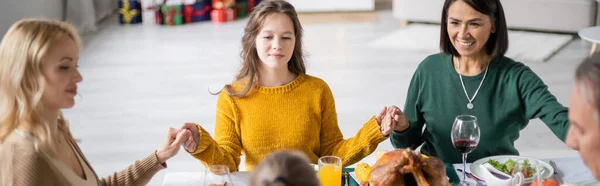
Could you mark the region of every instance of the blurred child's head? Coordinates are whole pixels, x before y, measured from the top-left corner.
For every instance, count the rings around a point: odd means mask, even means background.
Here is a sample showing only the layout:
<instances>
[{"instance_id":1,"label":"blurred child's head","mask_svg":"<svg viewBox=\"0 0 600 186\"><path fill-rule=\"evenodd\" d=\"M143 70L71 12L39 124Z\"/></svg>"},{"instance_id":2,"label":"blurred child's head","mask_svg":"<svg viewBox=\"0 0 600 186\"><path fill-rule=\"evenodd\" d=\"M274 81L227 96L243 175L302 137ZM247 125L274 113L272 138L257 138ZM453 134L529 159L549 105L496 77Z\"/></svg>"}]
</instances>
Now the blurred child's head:
<instances>
[{"instance_id":1,"label":"blurred child's head","mask_svg":"<svg viewBox=\"0 0 600 186\"><path fill-rule=\"evenodd\" d=\"M283 0L266 0L261 2L257 5L249 16L249 19L244 30L244 34L242 40L242 48L241 56L243 60L242 66L236 78L237 80L248 78L249 82L245 89L239 92L234 93L229 86L227 87L229 94L238 97L244 97L255 83L260 72L271 71L289 71L295 74L299 74L306 73L302 48L302 28L294 8L291 4Z\"/></svg>"},{"instance_id":2,"label":"blurred child's head","mask_svg":"<svg viewBox=\"0 0 600 186\"><path fill-rule=\"evenodd\" d=\"M252 186L319 186L320 184L315 171L312 166L310 166L309 162L305 155L298 151L281 151L273 153L263 160L253 172L250 184Z\"/></svg>"}]
</instances>

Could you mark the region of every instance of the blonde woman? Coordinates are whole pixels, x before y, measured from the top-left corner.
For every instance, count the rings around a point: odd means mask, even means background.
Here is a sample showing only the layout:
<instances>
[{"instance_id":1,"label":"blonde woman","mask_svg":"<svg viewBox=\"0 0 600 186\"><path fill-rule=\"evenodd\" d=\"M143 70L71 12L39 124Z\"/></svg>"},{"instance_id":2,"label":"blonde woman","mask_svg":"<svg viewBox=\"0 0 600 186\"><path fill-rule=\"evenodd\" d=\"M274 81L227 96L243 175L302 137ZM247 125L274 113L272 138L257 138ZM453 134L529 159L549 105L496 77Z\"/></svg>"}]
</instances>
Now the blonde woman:
<instances>
[{"instance_id":1,"label":"blonde woman","mask_svg":"<svg viewBox=\"0 0 600 186\"><path fill-rule=\"evenodd\" d=\"M170 129L162 147L145 158L136 162L125 170L116 173L106 178L98 178L70 133L67 122L61 113L61 109L70 108L74 106L74 97L77 93L77 84L83 80L77 68L81 40L74 28L67 23L48 20L23 20L14 24L9 30L0 43L0 185L75 185L80 186L113 185L146 185L155 173L166 167L165 161L174 156L179 150L182 139L189 136L189 132Z\"/></svg>"}]
</instances>

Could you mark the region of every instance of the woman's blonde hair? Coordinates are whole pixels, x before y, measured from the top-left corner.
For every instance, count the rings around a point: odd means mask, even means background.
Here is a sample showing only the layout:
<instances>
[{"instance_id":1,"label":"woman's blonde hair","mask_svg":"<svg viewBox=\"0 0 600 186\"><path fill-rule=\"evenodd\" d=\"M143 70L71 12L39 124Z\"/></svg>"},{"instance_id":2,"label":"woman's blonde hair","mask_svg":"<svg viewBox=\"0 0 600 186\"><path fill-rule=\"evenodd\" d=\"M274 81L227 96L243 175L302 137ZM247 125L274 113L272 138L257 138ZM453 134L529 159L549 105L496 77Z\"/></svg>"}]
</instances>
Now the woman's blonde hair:
<instances>
[{"instance_id":1,"label":"woman's blonde hair","mask_svg":"<svg viewBox=\"0 0 600 186\"><path fill-rule=\"evenodd\" d=\"M238 92L235 91L231 85L227 85L224 87L231 96L239 98L245 96L251 89L255 85L259 75L258 70L261 61L258 55L256 47L256 39L267 17L272 14L279 13L287 15L291 20L294 26L295 41L295 45L292 56L288 64L288 70L295 74L304 74L306 71L304 56L302 48L302 42L303 30L294 7L286 1L282 0L266 0L260 2L253 10L245 27L242 39L242 50L240 55L243 61L242 66L235 79L237 81L242 80L247 78L247 83L244 89Z\"/></svg>"},{"instance_id":2,"label":"woman's blonde hair","mask_svg":"<svg viewBox=\"0 0 600 186\"><path fill-rule=\"evenodd\" d=\"M320 184L313 167L309 163L308 159L301 151L281 151L270 154L265 160L263 160L253 172L250 184L252 186L319 186Z\"/></svg>"},{"instance_id":3,"label":"woman's blonde hair","mask_svg":"<svg viewBox=\"0 0 600 186\"><path fill-rule=\"evenodd\" d=\"M42 59L55 44L65 36L74 40L80 49L81 45L81 40L75 28L69 23L51 20L35 19L26 19L17 22L10 28L3 38L0 44L0 143L4 143L5 139L18 127L25 130L38 139L41 144L36 144L36 146L49 147L55 140L50 134L49 121L44 121L43 116L44 110L41 100L44 91L45 79L41 71L42 65ZM59 129L67 133L72 138L69 131L67 122L64 118L62 112L59 112L58 123ZM48 153L55 155L54 151L50 150Z\"/></svg>"}]
</instances>

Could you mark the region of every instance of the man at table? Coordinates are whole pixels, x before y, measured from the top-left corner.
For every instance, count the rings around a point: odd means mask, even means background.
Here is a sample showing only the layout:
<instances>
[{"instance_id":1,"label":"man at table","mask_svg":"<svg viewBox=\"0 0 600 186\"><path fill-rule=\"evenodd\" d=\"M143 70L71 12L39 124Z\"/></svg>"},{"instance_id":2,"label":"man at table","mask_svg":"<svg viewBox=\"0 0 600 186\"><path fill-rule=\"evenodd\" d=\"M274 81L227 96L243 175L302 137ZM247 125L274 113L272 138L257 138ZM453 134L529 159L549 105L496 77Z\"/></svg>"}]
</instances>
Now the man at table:
<instances>
[{"instance_id":1,"label":"man at table","mask_svg":"<svg viewBox=\"0 0 600 186\"><path fill-rule=\"evenodd\" d=\"M583 160L585 165L589 168L595 178L600 179L600 147L600 59L600 53L596 53L582 62L578 67L576 71L576 82L573 90L571 94L569 118L571 126L568 132L566 141L567 145L578 151Z\"/></svg>"}]
</instances>

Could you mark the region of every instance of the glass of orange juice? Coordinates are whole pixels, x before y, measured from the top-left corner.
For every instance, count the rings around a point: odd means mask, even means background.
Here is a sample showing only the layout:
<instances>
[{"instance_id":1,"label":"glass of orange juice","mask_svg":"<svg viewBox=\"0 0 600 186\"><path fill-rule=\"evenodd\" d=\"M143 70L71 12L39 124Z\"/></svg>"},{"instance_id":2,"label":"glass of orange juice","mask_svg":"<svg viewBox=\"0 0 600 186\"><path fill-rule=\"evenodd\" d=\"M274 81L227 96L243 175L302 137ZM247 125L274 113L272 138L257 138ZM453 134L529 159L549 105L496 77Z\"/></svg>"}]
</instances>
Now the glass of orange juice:
<instances>
[{"instance_id":1,"label":"glass of orange juice","mask_svg":"<svg viewBox=\"0 0 600 186\"><path fill-rule=\"evenodd\" d=\"M319 171L318 170L319 176L319 178L322 186L339 186L341 185L342 167L342 162L341 158L334 156L325 156L318 159Z\"/></svg>"}]
</instances>

